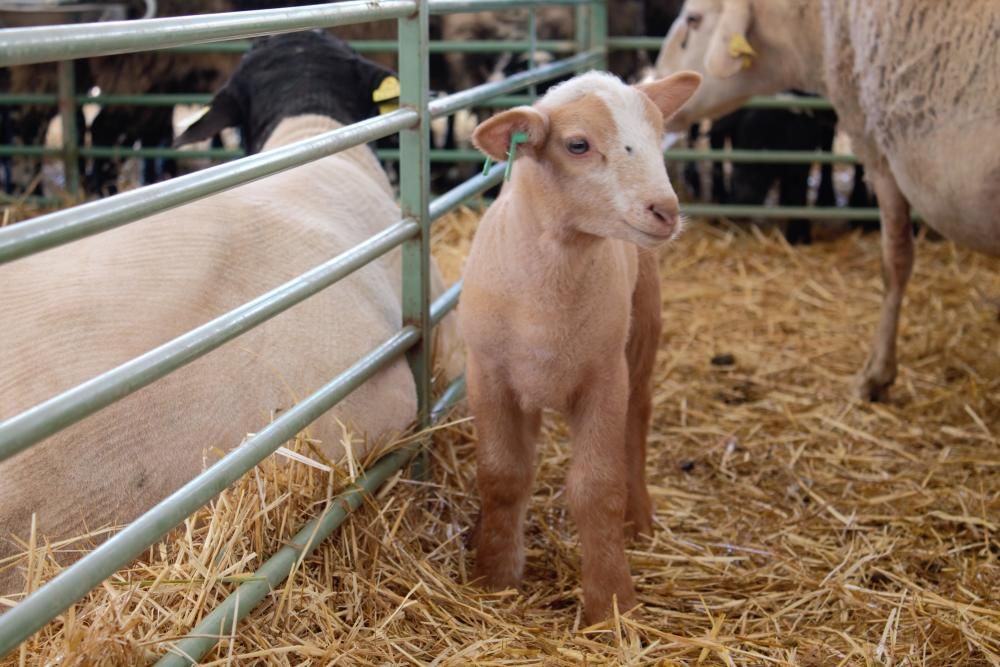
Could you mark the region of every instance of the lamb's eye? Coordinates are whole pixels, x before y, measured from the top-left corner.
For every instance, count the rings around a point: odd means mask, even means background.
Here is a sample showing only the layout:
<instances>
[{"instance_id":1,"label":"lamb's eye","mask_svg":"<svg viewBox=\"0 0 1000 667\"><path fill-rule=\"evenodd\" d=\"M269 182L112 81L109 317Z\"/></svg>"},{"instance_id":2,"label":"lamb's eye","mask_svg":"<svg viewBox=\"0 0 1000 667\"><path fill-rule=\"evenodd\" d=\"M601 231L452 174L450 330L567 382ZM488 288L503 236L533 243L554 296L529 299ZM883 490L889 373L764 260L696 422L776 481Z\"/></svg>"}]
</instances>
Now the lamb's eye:
<instances>
[{"instance_id":1,"label":"lamb's eye","mask_svg":"<svg viewBox=\"0 0 1000 667\"><path fill-rule=\"evenodd\" d=\"M699 14L693 13L687 15L686 20L687 25L690 29L695 30L699 27L702 21L702 16Z\"/></svg>"},{"instance_id":2,"label":"lamb's eye","mask_svg":"<svg viewBox=\"0 0 1000 667\"><path fill-rule=\"evenodd\" d=\"M590 146L586 139L578 138L576 139L571 139L566 145L568 151L575 155L582 155L588 152Z\"/></svg>"}]
</instances>

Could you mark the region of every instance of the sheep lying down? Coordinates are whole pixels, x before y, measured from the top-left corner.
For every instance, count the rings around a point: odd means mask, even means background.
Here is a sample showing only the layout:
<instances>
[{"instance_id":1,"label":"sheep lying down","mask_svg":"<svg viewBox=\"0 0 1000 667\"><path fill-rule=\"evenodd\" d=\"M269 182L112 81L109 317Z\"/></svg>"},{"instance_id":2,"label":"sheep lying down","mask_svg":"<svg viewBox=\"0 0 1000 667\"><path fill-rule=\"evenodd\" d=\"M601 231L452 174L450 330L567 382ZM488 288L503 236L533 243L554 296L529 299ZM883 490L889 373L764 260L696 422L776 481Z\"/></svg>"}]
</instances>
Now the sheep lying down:
<instances>
[{"instance_id":1,"label":"sheep lying down","mask_svg":"<svg viewBox=\"0 0 1000 667\"><path fill-rule=\"evenodd\" d=\"M386 176L371 150L364 145L57 249L0 266L0 301L4 309L4 343L0 348L0 419L7 418L225 313L346 250L400 220L400 212ZM197 361L0 464L0 561L18 551L12 536L26 537L35 514L39 539L58 540L132 520L203 470L207 450L229 450L273 417L320 387L401 328L401 258L398 249ZM248 53L207 114L180 139L195 141L229 126L238 126L252 151L269 151L378 113L371 94L392 73L359 57L337 38L310 32L264 39ZM330 460L342 458L340 421L371 441L407 428L417 416L415 384L406 361L399 359L355 391L307 429ZM0 573L0 595L20 588L21 575L9 567ZM455 350L454 325L446 321L438 339L440 350ZM441 280L433 273L433 293L441 293Z\"/></svg>"}]
</instances>

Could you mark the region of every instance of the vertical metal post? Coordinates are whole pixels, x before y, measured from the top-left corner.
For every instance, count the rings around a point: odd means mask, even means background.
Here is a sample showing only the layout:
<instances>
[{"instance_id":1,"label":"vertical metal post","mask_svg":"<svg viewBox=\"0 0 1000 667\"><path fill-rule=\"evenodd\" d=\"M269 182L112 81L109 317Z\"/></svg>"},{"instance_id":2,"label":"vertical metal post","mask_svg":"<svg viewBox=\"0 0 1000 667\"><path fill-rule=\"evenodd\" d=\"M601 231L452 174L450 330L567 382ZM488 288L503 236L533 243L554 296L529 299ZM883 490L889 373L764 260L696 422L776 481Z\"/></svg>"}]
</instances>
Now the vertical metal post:
<instances>
[{"instance_id":1,"label":"vertical metal post","mask_svg":"<svg viewBox=\"0 0 1000 667\"><path fill-rule=\"evenodd\" d=\"M528 64L530 69L534 69L536 65L537 37L537 18L536 7L532 6L529 11L529 23L528 27L529 35L529 55ZM528 89L528 94L533 104L537 97L537 86L533 82Z\"/></svg>"},{"instance_id":2,"label":"vertical metal post","mask_svg":"<svg viewBox=\"0 0 1000 667\"><path fill-rule=\"evenodd\" d=\"M75 95L75 62L71 60L66 60L58 62L58 105L61 121L62 131L64 170L66 190L73 196L79 195L80 189L79 156L79 129L77 125L77 119Z\"/></svg>"},{"instance_id":3,"label":"vertical metal post","mask_svg":"<svg viewBox=\"0 0 1000 667\"><path fill-rule=\"evenodd\" d=\"M420 223L421 234L402 245L402 309L404 325L414 325L421 331L422 337L409 353L408 358L416 383L420 427L429 424L431 360L430 301L429 277L430 266L429 165L429 130L430 118L428 110L429 58L428 7L427 0L418 0L416 15L399 19L399 71L401 84L400 105L416 109L420 119L414 129L400 131L400 196L402 215ZM425 477L429 460L425 452L415 459L413 475L419 478Z\"/></svg>"},{"instance_id":4,"label":"vertical metal post","mask_svg":"<svg viewBox=\"0 0 1000 667\"><path fill-rule=\"evenodd\" d=\"M574 6L574 13L575 21L574 34L577 54L589 50L590 28L590 7L586 4L578 4ZM577 68L577 73L583 72L591 67L589 66L581 66Z\"/></svg>"},{"instance_id":5,"label":"vertical metal post","mask_svg":"<svg viewBox=\"0 0 1000 667\"><path fill-rule=\"evenodd\" d=\"M608 65L607 36L608 31L607 18L607 5L606 0L593 0L590 5L589 30L588 45L590 49L597 49L601 50L602 54L594 67L598 69L606 70Z\"/></svg>"}]
</instances>

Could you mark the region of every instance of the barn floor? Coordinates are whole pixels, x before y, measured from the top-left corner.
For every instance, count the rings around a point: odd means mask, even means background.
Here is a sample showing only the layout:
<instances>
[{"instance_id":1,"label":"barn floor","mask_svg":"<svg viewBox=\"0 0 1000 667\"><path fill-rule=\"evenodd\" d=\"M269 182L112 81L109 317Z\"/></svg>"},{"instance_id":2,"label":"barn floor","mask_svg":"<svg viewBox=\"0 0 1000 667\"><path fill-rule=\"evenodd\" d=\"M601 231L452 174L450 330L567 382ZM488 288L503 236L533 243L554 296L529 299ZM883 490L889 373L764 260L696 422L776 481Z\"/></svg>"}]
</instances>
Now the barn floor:
<instances>
[{"instance_id":1,"label":"barn floor","mask_svg":"<svg viewBox=\"0 0 1000 667\"><path fill-rule=\"evenodd\" d=\"M1000 665L1000 261L921 239L900 338L900 375L888 404L860 404L849 397L850 378L864 361L880 298L877 235L850 237L793 250L776 236L697 224L663 254L664 337L657 370L654 424L647 469L659 523L655 539L634 545L629 556L643 607L602 627L584 628L579 616L578 551L560 492L571 446L560 419L547 418L539 478L530 514L527 576L523 591L489 595L465 584L470 556L462 540L476 513L473 466L474 430L466 420L435 433L433 478L428 484L398 478L365 510L297 570L292 581L227 637L204 665L408 664L476 665ZM302 465L264 465L136 565L115 578L25 646L21 664L127 665L159 655L287 537L328 491L326 475ZM439 233L439 260L453 279L467 245L474 216L455 215ZM713 356L732 354L733 365L712 365ZM54 565L35 561L34 572L51 573Z\"/></svg>"}]
</instances>

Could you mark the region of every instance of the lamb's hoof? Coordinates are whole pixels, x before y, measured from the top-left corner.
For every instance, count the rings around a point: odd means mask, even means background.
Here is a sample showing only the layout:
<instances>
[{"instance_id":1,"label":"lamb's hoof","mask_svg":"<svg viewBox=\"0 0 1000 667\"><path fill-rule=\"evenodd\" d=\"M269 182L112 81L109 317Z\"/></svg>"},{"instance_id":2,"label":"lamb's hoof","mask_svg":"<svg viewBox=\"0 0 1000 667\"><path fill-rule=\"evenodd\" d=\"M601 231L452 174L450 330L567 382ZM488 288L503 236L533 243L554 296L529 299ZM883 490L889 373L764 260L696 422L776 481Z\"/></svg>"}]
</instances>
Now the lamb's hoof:
<instances>
[{"instance_id":1,"label":"lamb's hoof","mask_svg":"<svg viewBox=\"0 0 1000 667\"><path fill-rule=\"evenodd\" d=\"M885 380L875 376L871 376L863 372L855 379L854 386L855 394L859 399L863 401L884 403L889 401L889 390L893 383L894 379Z\"/></svg>"},{"instance_id":2,"label":"lamb's hoof","mask_svg":"<svg viewBox=\"0 0 1000 667\"><path fill-rule=\"evenodd\" d=\"M473 581L484 590L494 592L510 589L518 589L522 583L524 566L523 557L516 554L494 554L488 558L479 558L477 553L477 558L472 571Z\"/></svg>"},{"instance_id":3,"label":"lamb's hoof","mask_svg":"<svg viewBox=\"0 0 1000 667\"><path fill-rule=\"evenodd\" d=\"M473 582L482 589L489 592L497 592L510 589L519 589L522 578L519 573L509 572L488 572L477 567L473 571Z\"/></svg>"},{"instance_id":4,"label":"lamb's hoof","mask_svg":"<svg viewBox=\"0 0 1000 667\"><path fill-rule=\"evenodd\" d=\"M584 622L589 626L611 619L614 612L613 604L617 604L618 612L622 615L639 605L635 593L630 584L628 588L623 588L615 597L615 601L610 597L590 601L585 598L583 614Z\"/></svg>"},{"instance_id":5,"label":"lamb's hoof","mask_svg":"<svg viewBox=\"0 0 1000 667\"><path fill-rule=\"evenodd\" d=\"M628 518L625 525L625 538L627 542L635 542L647 538L652 538L654 529L652 517L646 515L636 518Z\"/></svg>"}]
</instances>

